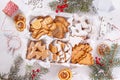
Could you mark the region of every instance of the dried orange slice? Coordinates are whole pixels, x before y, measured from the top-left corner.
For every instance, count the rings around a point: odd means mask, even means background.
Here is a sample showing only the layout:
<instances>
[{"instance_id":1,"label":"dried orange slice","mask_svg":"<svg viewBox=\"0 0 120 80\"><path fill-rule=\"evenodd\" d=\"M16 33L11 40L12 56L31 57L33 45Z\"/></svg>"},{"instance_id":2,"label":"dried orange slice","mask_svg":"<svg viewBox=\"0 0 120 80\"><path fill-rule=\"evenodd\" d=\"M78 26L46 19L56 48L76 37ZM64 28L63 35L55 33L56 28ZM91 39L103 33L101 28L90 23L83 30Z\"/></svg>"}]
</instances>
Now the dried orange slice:
<instances>
[{"instance_id":1,"label":"dried orange slice","mask_svg":"<svg viewBox=\"0 0 120 80\"><path fill-rule=\"evenodd\" d=\"M19 31L23 31L26 27L25 23L23 22L25 21L18 21L16 24L16 29Z\"/></svg>"},{"instance_id":2,"label":"dried orange slice","mask_svg":"<svg viewBox=\"0 0 120 80\"><path fill-rule=\"evenodd\" d=\"M104 55L105 53L109 53L110 52L110 48L107 44L103 43L98 45L97 50L100 55Z\"/></svg>"},{"instance_id":3,"label":"dried orange slice","mask_svg":"<svg viewBox=\"0 0 120 80\"><path fill-rule=\"evenodd\" d=\"M25 22L26 21L25 17L21 14L17 14L14 18L15 23L17 23L19 21L24 21Z\"/></svg>"},{"instance_id":4,"label":"dried orange slice","mask_svg":"<svg viewBox=\"0 0 120 80\"><path fill-rule=\"evenodd\" d=\"M60 72L58 74L59 79L62 80L71 80L72 76L72 71L69 69L68 68L60 70Z\"/></svg>"}]
</instances>

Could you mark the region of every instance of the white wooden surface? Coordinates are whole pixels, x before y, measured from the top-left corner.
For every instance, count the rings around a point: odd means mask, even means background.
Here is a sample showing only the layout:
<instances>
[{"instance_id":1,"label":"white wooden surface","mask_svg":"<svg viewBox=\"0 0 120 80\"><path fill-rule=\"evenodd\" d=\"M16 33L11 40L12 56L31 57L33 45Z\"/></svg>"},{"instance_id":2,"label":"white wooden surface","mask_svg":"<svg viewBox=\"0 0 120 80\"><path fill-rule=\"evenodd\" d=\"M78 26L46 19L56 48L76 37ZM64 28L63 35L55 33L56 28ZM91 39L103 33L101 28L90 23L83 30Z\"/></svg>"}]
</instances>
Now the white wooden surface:
<instances>
[{"instance_id":1,"label":"white wooden surface","mask_svg":"<svg viewBox=\"0 0 120 80\"><path fill-rule=\"evenodd\" d=\"M23 44L22 47L20 50L16 51L16 53L15 53L16 55L20 53L20 54L26 54L24 52L25 51L25 48L24 48L26 46L27 43L26 43L26 39L24 39L24 37L22 37L24 35L24 33L20 33L16 31L15 28L13 21L11 20L11 18L7 17L7 19L5 21L4 25L2 25L3 21L6 16L2 11L2 9L5 7L6 4L9 0L0 0L0 72L6 72L6 73L9 71L11 64L12 64L13 60L14 57L15 57L15 55L14 56L8 53L8 51L7 51L7 40L6 40L6 37L3 35L7 33L7 34L12 32L4 32L4 31L1 31L1 27L4 27L5 29L15 30L15 32L13 32L21 37L22 43ZM105 16L112 17L114 19L112 21L115 24L117 25L120 26L120 22L119 21L120 21L120 10L119 9L120 8L120 0L113 0L110 2L111 5L111 2L112 2L113 5L115 10L111 12L107 13L107 10L106 9L104 10L104 8L103 7L101 8L101 6L100 6L101 4L99 5L100 10L99 13L98 13L99 15L105 15ZM89 78L90 69L87 66L81 66L76 68L72 68L72 70L74 73L72 80L90 80L90 78ZM49 73L43 76L44 80L60 80L58 79L57 75L58 72L61 68L64 68L64 66L57 66L57 65L53 65L51 66L50 71ZM24 2L25 0L11 0L15 2L27 17L30 11L31 12L31 8L30 7L24 4ZM120 71L120 68L116 68L113 70L113 73L115 80L120 80L120 76L119 76L120 75L120 72L119 72ZM45 7L43 9L41 9L41 11L49 11L50 12L51 11L50 8L47 6L47 3L52 0L43 0L44 1L43 6ZM95 3L98 4L99 1L105 1L106 2L105 4L104 4L104 2L103 2L103 5L106 5L107 6L107 9L109 7L109 4L108 4L108 7L106 3L107 3L106 1L110 1L110 0L96 0L96 2ZM33 11L32 12L33 12ZM119 41L120 42L120 41Z\"/></svg>"}]
</instances>

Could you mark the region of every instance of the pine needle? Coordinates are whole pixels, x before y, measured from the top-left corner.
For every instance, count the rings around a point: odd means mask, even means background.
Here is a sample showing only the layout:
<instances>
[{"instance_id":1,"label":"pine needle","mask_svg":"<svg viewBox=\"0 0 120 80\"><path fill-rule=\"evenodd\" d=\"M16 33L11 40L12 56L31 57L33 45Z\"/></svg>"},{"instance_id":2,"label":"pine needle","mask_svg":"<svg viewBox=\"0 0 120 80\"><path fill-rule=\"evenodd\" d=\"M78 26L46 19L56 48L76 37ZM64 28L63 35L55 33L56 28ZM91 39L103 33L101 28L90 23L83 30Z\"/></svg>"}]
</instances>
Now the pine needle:
<instances>
[{"instance_id":1,"label":"pine needle","mask_svg":"<svg viewBox=\"0 0 120 80\"><path fill-rule=\"evenodd\" d=\"M118 55L116 54L120 54L119 53L118 49L119 51L119 46L117 44L113 44L111 47L110 52L105 54L104 56L101 56L101 61L100 62L105 65L103 66L99 66L101 65L96 64L96 61L94 65L90 66L90 67L92 71L92 73L90 75L91 79L94 80L112 80L113 79L112 74L112 69L117 66L120 66L120 59L115 57Z\"/></svg>"},{"instance_id":2,"label":"pine needle","mask_svg":"<svg viewBox=\"0 0 120 80\"><path fill-rule=\"evenodd\" d=\"M0 80L33 80L31 75L31 71L27 72L29 73L24 73L26 74L22 76L17 73L20 71L21 64L23 63L23 58L22 60L21 56L19 56L15 58L13 66L10 68L10 72L6 74L4 73L0 73ZM39 76L35 77L35 80L40 80L40 78L42 75L47 73L48 71L48 69L41 67L41 72L37 75ZM29 67L29 68L34 67L34 65L30 66ZM28 69L27 68L27 70L28 70Z\"/></svg>"},{"instance_id":3,"label":"pine needle","mask_svg":"<svg viewBox=\"0 0 120 80\"><path fill-rule=\"evenodd\" d=\"M92 4L93 0L67 0L68 7L63 11L69 13L83 12L91 12L89 11L93 12L96 12L95 9ZM52 10L56 10L57 5L62 3L64 2L52 1L54 2L50 2L49 5L50 6Z\"/></svg>"}]
</instances>

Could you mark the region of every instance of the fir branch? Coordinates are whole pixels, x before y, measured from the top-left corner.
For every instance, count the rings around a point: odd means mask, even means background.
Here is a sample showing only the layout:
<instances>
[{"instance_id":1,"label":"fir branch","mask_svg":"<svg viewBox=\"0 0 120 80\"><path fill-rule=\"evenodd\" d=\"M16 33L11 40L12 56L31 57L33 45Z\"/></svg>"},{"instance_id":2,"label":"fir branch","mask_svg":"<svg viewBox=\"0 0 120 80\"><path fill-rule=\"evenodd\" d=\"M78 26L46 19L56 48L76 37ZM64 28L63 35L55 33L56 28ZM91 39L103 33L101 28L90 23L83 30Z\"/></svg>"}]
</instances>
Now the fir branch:
<instances>
[{"instance_id":1,"label":"fir branch","mask_svg":"<svg viewBox=\"0 0 120 80\"><path fill-rule=\"evenodd\" d=\"M41 74L45 74L49 72L49 70L47 68L41 67Z\"/></svg>"},{"instance_id":2,"label":"fir branch","mask_svg":"<svg viewBox=\"0 0 120 80\"><path fill-rule=\"evenodd\" d=\"M9 75L8 76L8 80L12 80L17 77L20 77L17 75L20 69L21 64L23 63L23 59L19 56L14 60L14 65L10 68L10 72L8 73Z\"/></svg>"},{"instance_id":3,"label":"fir branch","mask_svg":"<svg viewBox=\"0 0 120 80\"><path fill-rule=\"evenodd\" d=\"M23 58L22 60L21 56L17 56L19 57L15 58L13 66L10 68L10 72L6 74L4 73L0 73L0 80L33 80L31 74L31 70L29 69L32 69L35 65L28 66L27 64L28 68L30 68L25 70L29 71L24 74L26 75L20 76L22 75L18 75L18 73L20 69L22 62L23 64ZM38 68L41 68L41 72L36 76L34 80L39 80L42 78L40 78L42 75L47 73L48 71L48 69L46 68L40 67Z\"/></svg>"},{"instance_id":4,"label":"fir branch","mask_svg":"<svg viewBox=\"0 0 120 80\"><path fill-rule=\"evenodd\" d=\"M113 65L114 63L113 67L120 67L120 59L118 58L114 59L113 60Z\"/></svg>"},{"instance_id":5,"label":"fir branch","mask_svg":"<svg viewBox=\"0 0 120 80\"><path fill-rule=\"evenodd\" d=\"M108 54L106 51L105 55L101 56L100 63L103 64L102 66L96 63L96 62L95 60L95 64L91 66L90 67L93 73L92 72L90 76L92 80L112 80L113 79L112 74L112 69L117 66L120 66L120 59L118 58L116 58L116 56L119 52L118 53L119 48L117 44L113 44L111 47L110 51Z\"/></svg>"},{"instance_id":6,"label":"fir branch","mask_svg":"<svg viewBox=\"0 0 120 80\"><path fill-rule=\"evenodd\" d=\"M49 70L48 69L41 66L37 63L36 62L32 65L26 65L26 68L27 72L25 73L31 73L30 75L31 79L33 77L31 77L33 73L32 74L33 70L36 71L38 68L40 71L41 72L37 72L36 77L35 75L34 80L41 80L41 76L49 72ZM33 65L34 65L34 66L33 67Z\"/></svg>"},{"instance_id":7,"label":"fir branch","mask_svg":"<svg viewBox=\"0 0 120 80\"><path fill-rule=\"evenodd\" d=\"M4 73L0 73L0 80L7 80L6 77L7 74Z\"/></svg>"},{"instance_id":8,"label":"fir branch","mask_svg":"<svg viewBox=\"0 0 120 80\"><path fill-rule=\"evenodd\" d=\"M96 12L93 6L92 5L93 0L67 0L68 7L66 8L65 8L64 12L72 13L81 12L88 12L93 11L91 12ZM62 2L63 4L63 2L52 1L54 2L50 2L49 5L50 6L52 10L56 10L58 3L60 6Z\"/></svg>"},{"instance_id":9,"label":"fir branch","mask_svg":"<svg viewBox=\"0 0 120 80\"><path fill-rule=\"evenodd\" d=\"M56 8L59 3L60 2L54 1L50 3L49 2L49 6L50 6L52 10L55 10Z\"/></svg>"}]
</instances>

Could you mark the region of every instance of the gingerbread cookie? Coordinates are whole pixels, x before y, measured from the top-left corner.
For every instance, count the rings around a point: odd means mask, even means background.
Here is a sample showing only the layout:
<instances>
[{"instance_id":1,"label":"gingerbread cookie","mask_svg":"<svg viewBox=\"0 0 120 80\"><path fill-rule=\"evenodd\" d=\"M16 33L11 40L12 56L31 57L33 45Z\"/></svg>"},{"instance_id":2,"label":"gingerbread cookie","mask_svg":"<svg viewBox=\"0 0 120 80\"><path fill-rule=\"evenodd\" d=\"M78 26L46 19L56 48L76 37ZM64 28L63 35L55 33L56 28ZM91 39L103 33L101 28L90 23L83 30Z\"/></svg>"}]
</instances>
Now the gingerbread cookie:
<instances>
[{"instance_id":1,"label":"gingerbread cookie","mask_svg":"<svg viewBox=\"0 0 120 80\"><path fill-rule=\"evenodd\" d=\"M75 48L74 46L72 50L71 63L77 64L75 63L87 65L92 65L94 63L93 58L90 53L90 52L92 49L90 45L86 43L80 43L79 45L75 45Z\"/></svg>"},{"instance_id":2,"label":"gingerbread cookie","mask_svg":"<svg viewBox=\"0 0 120 80\"><path fill-rule=\"evenodd\" d=\"M46 48L45 43L44 45L43 41L39 40L41 41L32 41L30 42L28 47L27 52L26 58L30 60L36 58L34 59L40 60L44 60L49 56L48 51Z\"/></svg>"}]
</instances>

